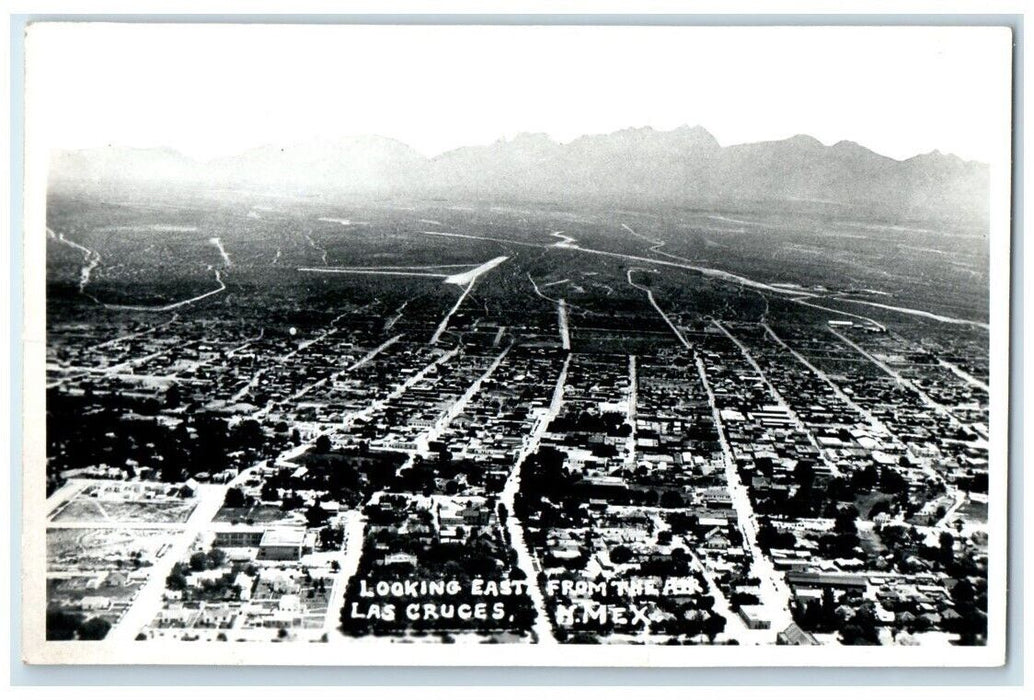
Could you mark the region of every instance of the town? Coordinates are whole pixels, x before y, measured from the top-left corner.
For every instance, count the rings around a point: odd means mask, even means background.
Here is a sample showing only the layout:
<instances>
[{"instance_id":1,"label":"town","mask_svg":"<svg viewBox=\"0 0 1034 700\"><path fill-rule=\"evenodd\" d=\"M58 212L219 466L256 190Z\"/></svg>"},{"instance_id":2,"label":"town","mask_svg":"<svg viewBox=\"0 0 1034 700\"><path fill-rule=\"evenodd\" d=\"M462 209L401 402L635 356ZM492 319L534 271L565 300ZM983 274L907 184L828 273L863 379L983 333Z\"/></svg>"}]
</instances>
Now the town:
<instances>
[{"instance_id":1,"label":"town","mask_svg":"<svg viewBox=\"0 0 1034 700\"><path fill-rule=\"evenodd\" d=\"M592 225L547 213L467 212L457 209L336 211L311 204L285 209L262 236L192 230L179 219L160 223L162 234L184 245L168 267L184 291L156 287L131 300L120 271L104 271L115 251L95 249L90 221L125 215L92 205L86 217L59 200L51 218L47 385L47 637L56 640L354 643L363 640L451 643L809 645L973 645L987 641L989 388L986 324L881 307L870 293L716 272L663 249L659 231L644 239L635 220L608 237L591 238ZM235 220L261 221L271 210L248 207ZM122 226L156 226L135 218Z\"/></svg>"}]
</instances>

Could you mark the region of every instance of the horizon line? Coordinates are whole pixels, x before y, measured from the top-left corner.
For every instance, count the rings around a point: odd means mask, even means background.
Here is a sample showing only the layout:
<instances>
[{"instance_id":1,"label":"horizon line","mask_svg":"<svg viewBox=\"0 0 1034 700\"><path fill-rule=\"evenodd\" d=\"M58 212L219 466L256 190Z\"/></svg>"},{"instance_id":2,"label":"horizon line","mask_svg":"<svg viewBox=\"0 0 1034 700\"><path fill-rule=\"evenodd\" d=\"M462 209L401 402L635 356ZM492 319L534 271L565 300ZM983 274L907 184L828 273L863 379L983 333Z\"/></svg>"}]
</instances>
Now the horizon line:
<instances>
[{"instance_id":1,"label":"horizon line","mask_svg":"<svg viewBox=\"0 0 1034 700\"><path fill-rule=\"evenodd\" d=\"M613 131L586 133L567 139L559 138L545 131L523 130L502 135L491 141L463 144L435 152L430 152L417 147L400 137L368 132L334 135L318 135L307 139L277 142L269 141L211 156L201 157L192 154L180 147L167 144L137 145L112 141L106 145L83 146L57 146L50 149L50 156L62 153L80 153L111 148L145 151L168 151L201 165L238 157L253 151L271 148L293 148L312 144L331 143L342 143L350 140L371 139L382 139L403 145L429 161L460 150L475 148L484 148L503 143L511 143L522 137L544 137L550 142L559 146L568 146L580 139L611 136L624 132L643 131L670 134L675 132L701 130L713 139L721 149L741 146L783 142L801 138L812 139L826 149L842 144L853 144L882 158L901 163L923 156L938 155L957 158L965 163L989 165L985 160L965 158L954 152L938 148L928 151L917 152L910 156L902 158L890 156L860 142L849 139L840 139L832 143L828 143L810 134L800 132L781 138L741 141L722 143L712 131L700 124L692 125L686 123L670 129L657 128L651 125L621 127Z\"/></svg>"}]
</instances>

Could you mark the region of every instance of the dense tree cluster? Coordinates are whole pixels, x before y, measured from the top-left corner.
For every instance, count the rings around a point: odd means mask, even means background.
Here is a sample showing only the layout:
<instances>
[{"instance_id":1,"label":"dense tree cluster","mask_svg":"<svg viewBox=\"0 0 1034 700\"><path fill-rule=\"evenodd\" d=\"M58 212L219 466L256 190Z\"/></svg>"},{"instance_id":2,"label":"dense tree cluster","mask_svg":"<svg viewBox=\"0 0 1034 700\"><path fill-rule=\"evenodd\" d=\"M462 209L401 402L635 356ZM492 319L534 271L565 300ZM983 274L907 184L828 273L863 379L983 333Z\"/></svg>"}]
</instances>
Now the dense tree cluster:
<instances>
[{"instance_id":1,"label":"dense tree cluster","mask_svg":"<svg viewBox=\"0 0 1034 700\"><path fill-rule=\"evenodd\" d=\"M57 609L49 609L46 615L46 637L48 641L83 640L95 641L104 639L111 627L111 623L106 619L98 617L88 618L82 614L68 612Z\"/></svg>"}]
</instances>

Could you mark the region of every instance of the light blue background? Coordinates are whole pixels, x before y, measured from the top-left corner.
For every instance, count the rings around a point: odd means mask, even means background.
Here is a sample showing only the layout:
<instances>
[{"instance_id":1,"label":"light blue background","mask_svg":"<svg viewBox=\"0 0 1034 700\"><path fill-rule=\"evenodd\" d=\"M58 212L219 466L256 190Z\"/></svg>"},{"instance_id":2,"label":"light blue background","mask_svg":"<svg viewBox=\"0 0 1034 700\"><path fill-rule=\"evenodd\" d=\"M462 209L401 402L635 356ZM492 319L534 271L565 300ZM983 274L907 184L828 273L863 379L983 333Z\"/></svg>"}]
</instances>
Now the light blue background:
<instances>
[{"instance_id":1,"label":"light blue background","mask_svg":"<svg viewBox=\"0 0 1034 700\"><path fill-rule=\"evenodd\" d=\"M582 685L772 685L1021 685L1023 681L1023 511L1022 507L1023 403L1023 223L1022 190L1023 134L1022 15L767 15L745 16L707 15L470 16L428 15L270 15L12 15L11 20L11 263L11 490L11 685L374 685ZM1007 665L996 669L954 668L945 669L791 668L624 669L620 668L393 668L140 666L133 667L27 666L20 661L20 590L22 379L20 336L23 308L21 268L23 160L24 30L33 21L72 21L323 24L545 24L568 25L908 25L972 25L1013 27L1014 38L1012 290L1011 295L1009 541Z\"/></svg>"}]
</instances>

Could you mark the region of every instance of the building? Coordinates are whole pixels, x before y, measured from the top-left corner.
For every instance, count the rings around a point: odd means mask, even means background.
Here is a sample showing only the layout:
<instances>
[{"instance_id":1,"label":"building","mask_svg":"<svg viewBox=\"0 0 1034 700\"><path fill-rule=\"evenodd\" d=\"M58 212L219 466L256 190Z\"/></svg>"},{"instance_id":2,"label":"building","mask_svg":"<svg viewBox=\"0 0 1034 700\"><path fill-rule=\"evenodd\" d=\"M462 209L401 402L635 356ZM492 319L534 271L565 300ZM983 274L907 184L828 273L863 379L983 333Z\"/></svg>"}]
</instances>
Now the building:
<instances>
[{"instance_id":1,"label":"building","mask_svg":"<svg viewBox=\"0 0 1034 700\"><path fill-rule=\"evenodd\" d=\"M788 627L777 635L777 645L805 646L812 646L819 645L818 640L810 633L802 629L795 623L791 623Z\"/></svg>"},{"instance_id":2,"label":"building","mask_svg":"<svg viewBox=\"0 0 1034 700\"><path fill-rule=\"evenodd\" d=\"M214 547L256 547L260 545L265 531L262 527L245 525L235 525L227 524L215 532Z\"/></svg>"},{"instance_id":3,"label":"building","mask_svg":"<svg viewBox=\"0 0 1034 700\"><path fill-rule=\"evenodd\" d=\"M293 529L280 528L266 530L262 536L259 544L258 559L298 561L302 554L305 533L303 529Z\"/></svg>"},{"instance_id":4,"label":"building","mask_svg":"<svg viewBox=\"0 0 1034 700\"><path fill-rule=\"evenodd\" d=\"M764 629L769 629L771 626L771 622L763 617L764 612L762 606L748 605L740 606L738 613L748 628L753 630Z\"/></svg>"}]
</instances>

